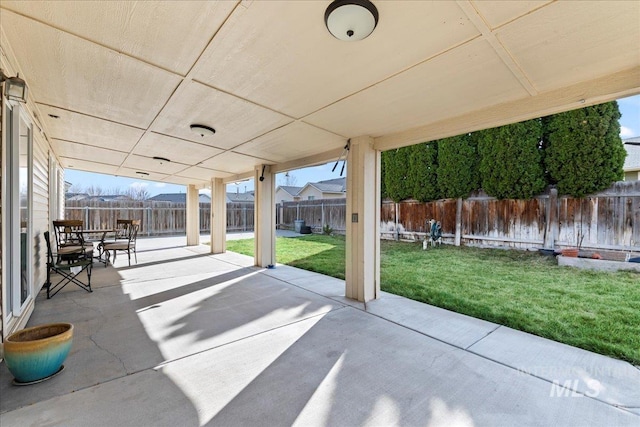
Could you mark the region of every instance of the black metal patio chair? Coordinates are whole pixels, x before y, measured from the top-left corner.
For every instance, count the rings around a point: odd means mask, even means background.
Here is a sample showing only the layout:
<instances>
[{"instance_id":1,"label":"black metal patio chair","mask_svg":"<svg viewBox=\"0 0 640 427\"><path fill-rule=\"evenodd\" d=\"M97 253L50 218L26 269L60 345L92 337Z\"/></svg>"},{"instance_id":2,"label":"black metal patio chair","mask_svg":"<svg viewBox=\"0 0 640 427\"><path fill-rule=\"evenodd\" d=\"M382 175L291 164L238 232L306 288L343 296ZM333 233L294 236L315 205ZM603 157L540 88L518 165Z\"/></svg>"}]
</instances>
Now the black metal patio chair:
<instances>
[{"instance_id":1,"label":"black metal patio chair","mask_svg":"<svg viewBox=\"0 0 640 427\"><path fill-rule=\"evenodd\" d=\"M50 234L47 230L44 234L47 247L47 276L45 285L48 299L54 296L68 284L73 283L80 287L88 292L92 292L91 285L92 256L88 256L84 247L81 243L75 250L75 252L67 251L65 254L65 261L57 260L57 258L52 251L51 244ZM61 279L54 285L52 285L51 278L52 273L60 275ZM79 276L83 271L87 271L87 280L86 284L80 280Z\"/></svg>"},{"instance_id":2,"label":"black metal patio chair","mask_svg":"<svg viewBox=\"0 0 640 427\"><path fill-rule=\"evenodd\" d=\"M137 264L136 241L141 222L140 220L127 220L127 222L119 222L125 220L119 220L118 225L122 224L126 229L124 233L122 233L125 238L124 240L118 240L110 242L109 241L102 243L102 248L105 253L105 260L110 259L110 251L113 251L113 259L115 262L117 251L127 252L128 256L129 266L131 265L131 253L133 253ZM107 262L105 261L105 267Z\"/></svg>"},{"instance_id":3,"label":"black metal patio chair","mask_svg":"<svg viewBox=\"0 0 640 427\"><path fill-rule=\"evenodd\" d=\"M93 255L93 243L89 242L85 242L82 232L83 228L83 220L54 220L53 225L56 241L56 247L57 261L59 262L63 260L72 260L76 258L76 253L79 248L84 248L85 252L91 256Z\"/></svg>"}]
</instances>

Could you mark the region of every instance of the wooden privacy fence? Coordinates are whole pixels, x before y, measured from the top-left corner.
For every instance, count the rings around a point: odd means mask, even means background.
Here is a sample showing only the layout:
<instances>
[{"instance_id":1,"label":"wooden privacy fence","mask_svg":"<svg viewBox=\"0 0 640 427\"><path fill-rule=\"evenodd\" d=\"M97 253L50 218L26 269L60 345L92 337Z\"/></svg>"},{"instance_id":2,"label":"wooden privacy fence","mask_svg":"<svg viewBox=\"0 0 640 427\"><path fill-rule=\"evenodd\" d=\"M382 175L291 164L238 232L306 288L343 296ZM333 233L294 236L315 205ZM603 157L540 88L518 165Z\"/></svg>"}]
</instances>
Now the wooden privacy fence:
<instances>
[{"instance_id":1,"label":"wooden privacy fence","mask_svg":"<svg viewBox=\"0 0 640 427\"><path fill-rule=\"evenodd\" d=\"M308 200L296 202L285 202L281 203L276 206L276 224L281 227L286 228L294 228L294 220L304 220L306 225L312 227L312 230L320 233L325 225L329 225L335 233L344 234L346 231L346 198L330 199Z\"/></svg>"},{"instance_id":2,"label":"wooden privacy fence","mask_svg":"<svg viewBox=\"0 0 640 427\"><path fill-rule=\"evenodd\" d=\"M585 249L629 251L640 252L640 182L619 182L603 192L584 198L559 197L554 189L531 200L499 200L486 196L471 197L467 199L451 199L422 203L411 201L396 203L389 201L383 202L381 210L381 229L383 238L398 238L412 240L422 239L428 231L427 221L433 218L441 222L444 240L457 244L480 245L519 248L559 248L580 246Z\"/></svg>"},{"instance_id":3,"label":"wooden privacy fence","mask_svg":"<svg viewBox=\"0 0 640 427\"><path fill-rule=\"evenodd\" d=\"M429 231L427 221L434 219L441 222L445 243L505 247L525 249L571 247L580 245L584 249L640 252L640 181L617 183L603 192L583 198L558 197L555 189L530 200L501 200L481 195L463 199L447 199L424 203L409 201L398 203L383 201L381 208L381 238L392 239L422 240ZM66 219L83 219L87 228L100 229L113 227L117 218L142 219L141 234L146 235L176 234L185 232L186 203L143 201L66 201ZM293 228L295 220L301 219L317 233L327 224L337 233L344 233L346 229L346 199L324 199L276 204L276 224L283 228ZM250 203L227 203L227 231L252 231L254 222L254 206ZM210 203L200 203L200 231L210 231Z\"/></svg>"},{"instance_id":4,"label":"wooden privacy fence","mask_svg":"<svg viewBox=\"0 0 640 427\"><path fill-rule=\"evenodd\" d=\"M117 219L134 219L141 220L140 234L149 236L156 235L182 234L186 232L186 203L123 200L117 201L77 200L79 201L66 201L65 208L65 218L83 220L86 229L105 229L114 227ZM254 226L253 204L239 203L227 203L227 231L252 231ZM200 203L200 232L210 231L210 203Z\"/></svg>"}]
</instances>

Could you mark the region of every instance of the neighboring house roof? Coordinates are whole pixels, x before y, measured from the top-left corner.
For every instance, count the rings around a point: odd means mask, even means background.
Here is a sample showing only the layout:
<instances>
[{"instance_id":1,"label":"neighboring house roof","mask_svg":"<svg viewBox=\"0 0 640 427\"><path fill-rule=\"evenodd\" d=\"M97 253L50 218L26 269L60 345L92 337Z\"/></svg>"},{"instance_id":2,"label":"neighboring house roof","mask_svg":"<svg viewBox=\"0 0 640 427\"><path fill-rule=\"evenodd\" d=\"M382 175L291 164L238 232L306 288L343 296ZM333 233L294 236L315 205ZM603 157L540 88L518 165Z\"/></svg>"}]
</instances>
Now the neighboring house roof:
<instances>
[{"instance_id":1,"label":"neighboring house roof","mask_svg":"<svg viewBox=\"0 0 640 427\"><path fill-rule=\"evenodd\" d=\"M323 194L344 194L346 191L346 178L343 177L334 179L321 181L317 182L308 183L299 191L298 195L302 195L308 187L312 187L319 191Z\"/></svg>"},{"instance_id":2,"label":"neighboring house roof","mask_svg":"<svg viewBox=\"0 0 640 427\"><path fill-rule=\"evenodd\" d=\"M254 195L251 193L246 192L248 193L226 193L228 202L239 203L243 203L241 202L248 203L253 203L254 201Z\"/></svg>"},{"instance_id":3,"label":"neighboring house roof","mask_svg":"<svg viewBox=\"0 0 640 427\"><path fill-rule=\"evenodd\" d=\"M83 200L89 198L89 195L86 193L65 193L65 200Z\"/></svg>"},{"instance_id":4,"label":"neighboring house roof","mask_svg":"<svg viewBox=\"0 0 640 427\"><path fill-rule=\"evenodd\" d=\"M624 144L627 154L623 168L625 172L635 171L640 170L640 137L636 137L623 140ZM636 143L639 145L633 145L627 143Z\"/></svg>"},{"instance_id":5,"label":"neighboring house roof","mask_svg":"<svg viewBox=\"0 0 640 427\"><path fill-rule=\"evenodd\" d=\"M280 189L286 192L292 196L296 196L304 187L290 186L279 186L278 189Z\"/></svg>"},{"instance_id":6,"label":"neighboring house roof","mask_svg":"<svg viewBox=\"0 0 640 427\"><path fill-rule=\"evenodd\" d=\"M339 178L328 180L321 181L313 183L309 183L306 185L312 186L324 193L342 193L346 192L346 178L342 177L344 178Z\"/></svg>"},{"instance_id":7,"label":"neighboring house roof","mask_svg":"<svg viewBox=\"0 0 640 427\"><path fill-rule=\"evenodd\" d=\"M150 200L157 201L165 201L175 203L186 203L186 193L162 193L164 194L159 194L148 199ZM211 200L209 196L205 194L199 194L199 202L204 203L210 203Z\"/></svg>"},{"instance_id":8,"label":"neighboring house roof","mask_svg":"<svg viewBox=\"0 0 640 427\"><path fill-rule=\"evenodd\" d=\"M106 201L123 200L129 200L133 199L129 196L125 195L97 195L96 196L92 196L91 195L90 200Z\"/></svg>"}]
</instances>

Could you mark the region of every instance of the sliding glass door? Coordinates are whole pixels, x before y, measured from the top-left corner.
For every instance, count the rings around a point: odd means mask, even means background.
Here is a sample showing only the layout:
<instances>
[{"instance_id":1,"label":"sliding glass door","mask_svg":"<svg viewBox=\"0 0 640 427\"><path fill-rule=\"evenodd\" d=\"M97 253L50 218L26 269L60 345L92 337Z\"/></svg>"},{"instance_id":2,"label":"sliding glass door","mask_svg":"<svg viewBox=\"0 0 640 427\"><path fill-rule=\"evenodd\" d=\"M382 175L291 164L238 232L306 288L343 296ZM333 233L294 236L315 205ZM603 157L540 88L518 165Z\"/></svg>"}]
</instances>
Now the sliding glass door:
<instances>
[{"instance_id":1,"label":"sliding glass door","mask_svg":"<svg viewBox=\"0 0 640 427\"><path fill-rule=\"evenodd\" d=\"M32 128L27 116L20 111L21 106L7 104L5 126L7 133L7 145L6 149L7 171L6 177L7 181L6 192L8 203L7 221L6 225L7 245L9 254L7 266L7 276L8 281L6 289L8 294L5 300L5 311L8 315L19 316L22 312L31 295L32 269L32 241L31 237L32 211Z\"/></svg>"}]
</instances>

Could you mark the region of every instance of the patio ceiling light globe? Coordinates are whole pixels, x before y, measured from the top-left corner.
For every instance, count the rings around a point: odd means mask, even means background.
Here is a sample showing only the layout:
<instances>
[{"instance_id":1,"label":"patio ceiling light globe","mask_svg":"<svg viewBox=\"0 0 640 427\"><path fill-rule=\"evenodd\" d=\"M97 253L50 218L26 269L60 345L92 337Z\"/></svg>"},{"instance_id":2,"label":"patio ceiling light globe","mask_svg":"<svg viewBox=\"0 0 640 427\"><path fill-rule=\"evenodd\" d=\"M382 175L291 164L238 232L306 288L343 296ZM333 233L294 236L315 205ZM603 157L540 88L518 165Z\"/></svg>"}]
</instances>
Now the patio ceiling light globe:
<instances>
[{"instance_id":1,"label":"patio ceiling light globe","mask_svg":"<svg viewBox=\"0 0 640 427\"><path fill-rule=\"evenodd\" d=\"M378 24L378 12L376 7L368 0L334 0L328 7L325 12L325 23L330 33L338 39L346 41L356 41L361 40L369 36Z\"/></svg>"}]
</instances>

